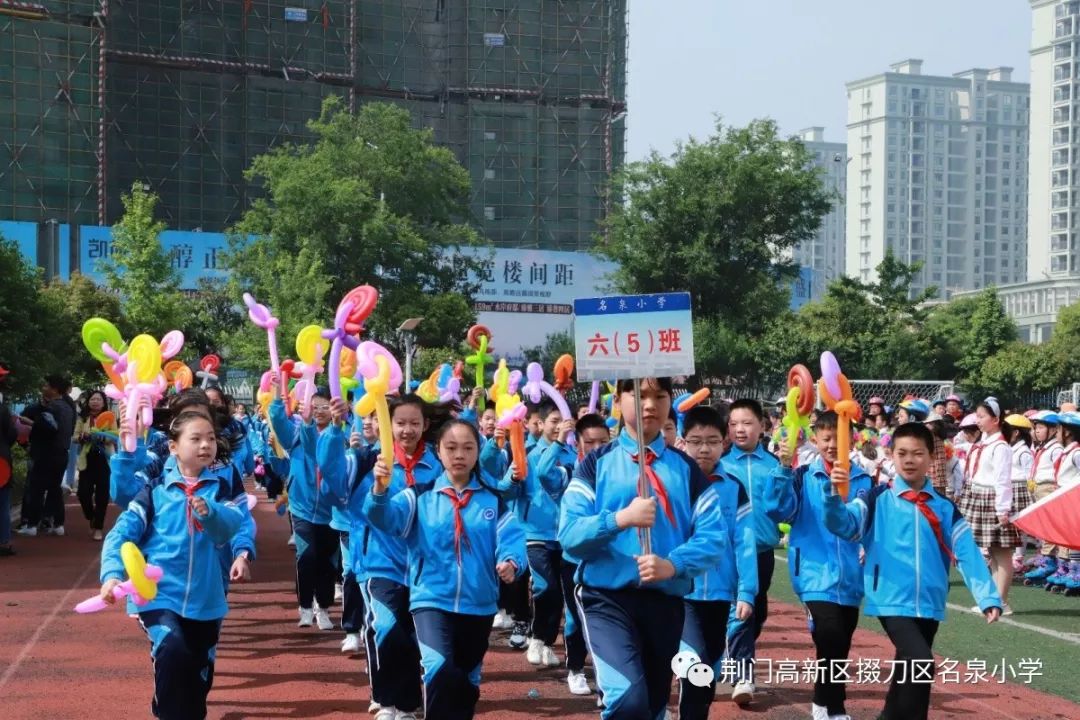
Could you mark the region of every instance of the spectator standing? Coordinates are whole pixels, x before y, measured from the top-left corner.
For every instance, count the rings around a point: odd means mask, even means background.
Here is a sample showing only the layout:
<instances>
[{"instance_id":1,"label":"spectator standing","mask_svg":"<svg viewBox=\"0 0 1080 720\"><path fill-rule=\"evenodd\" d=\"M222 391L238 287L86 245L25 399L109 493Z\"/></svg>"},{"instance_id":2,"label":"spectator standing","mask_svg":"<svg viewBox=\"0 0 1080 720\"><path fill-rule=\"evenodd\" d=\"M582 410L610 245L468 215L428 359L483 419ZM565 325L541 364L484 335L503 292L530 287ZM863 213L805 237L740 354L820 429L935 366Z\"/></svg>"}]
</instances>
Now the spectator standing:
<instances>
[{"instance_id":1,"label":"spectator standing","mask_svg":"<svg viewBox=\"0 0 1080 720\"><path fill-rule=\"evenodd\" d=\"M90 535L94 541L103 540L103 529L109 501L110 483L110 471L109 458L116 448L113 444L99 436L94 436L96 419L109 408L107 398L103 391L95 390L80 398L81 409L73 438L73 446L77 447L78 497L84 516L90 524Z\"/></svg>"},{"instance_id":2,"label":"spectator standing","mask_svg":"<svg viewBox=\"0 0 1080 720\"><path fill-rule=\"evenodd\" d=\"M20 419L30 426L30 466L27 476L27 487L23 505L23 527L18 531L21 535L36 536L40 527L55 535L64 535L64 496L61 486L66 469L76 415L74 403L68 395L71 385L67 379L57 375L51 375L45 380L40 401L25 410Z\"/></svg>"}]
</instances>

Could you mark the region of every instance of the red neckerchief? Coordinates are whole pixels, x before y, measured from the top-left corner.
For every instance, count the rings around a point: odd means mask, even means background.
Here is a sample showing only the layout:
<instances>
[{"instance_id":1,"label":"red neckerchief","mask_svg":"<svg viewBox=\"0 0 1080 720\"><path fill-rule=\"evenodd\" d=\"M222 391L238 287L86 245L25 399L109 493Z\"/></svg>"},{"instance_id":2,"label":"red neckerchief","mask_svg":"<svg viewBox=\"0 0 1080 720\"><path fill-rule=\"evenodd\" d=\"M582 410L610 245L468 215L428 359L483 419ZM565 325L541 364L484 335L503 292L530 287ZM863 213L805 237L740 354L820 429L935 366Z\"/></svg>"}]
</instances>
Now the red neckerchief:
<instances>
[{"instance_id":1,"label":"red neckerchief","mask_svg":"<svg viewBox=\"0 0 1080 720\"><path fill-rule=\"evenodd\" d=\"M194 482L189 482L184 477L184 482L182 486L186 496L186 514L189 533L196 531L202 531L203 527L199 521L195 516L191 503L191 499L196 496L195 493L200 485L200 481L196 478Z\"/></svg>"},{"instance_id":2,"label":"red neckerchief","mask_svg":"<svg viewBox=\"0 0 1080 720\"><path fill-rule=\"evenodd\" d=\"M975 446L969 455L965 464L965 474L970 478L974 478L978 471L983 451L989 447L991 447L999 442L1004 442L1000 437L984 445L984 441L979 441ZM974 459L974 467L969 474L968 469L971 463Z\"/></svg>"},{"instance_id":3,"label":"red neckerchief","mask_svg":"<svg viewBox=\"0 0 1080 720\"><path fill-rule=\"evenodd\" d=\"M407 457L403 449L400 444L395 442L393 447L395 462L402 467L405 473L407 487L413 487L415 483L414 469L422 458L426 447L421 439L414 452L412 458Z\"/></svg>"},{"instance_id":4,"label":"red neckerchief","mask_svg":"<svg viewBox=\"0 0 1080 720\"><path fill-rule=\"evenodd\" d=\"M1029 476L1029 480L1034 480L1036 476L1040 460L1044 453L1049 449L1051 449L1051 445L1052 441L1049 440L1040 447L1035 452L1032 469ZM1056 478L1057 466L1058 464L1055 460L1055 480Z\"/></svg>"},{"instance_id":5,"label":"red neckerchief","mask_svg":"<svg viewBox=\"0 0 1080 720\"><path fill-rule=\"evenodd\" d=\"M645 474L655 495L661 507L674 528L676 523L672 507L665 487L653 468L652 464L656 459L658 455L650 448L646 448ZM638 454L634 453L630 457L634 463L639 463L639 458Z\"/></svg>"},{"instance_id":6,"label":"red neckerchief","mask_svg":"<svg viewBox=\"0 0 1080 720\"><path fill-rule=\"evenodd\" d=\"M1078 443L1074 442L1063 450L1062 455L1054 462L1054 480L1057 484L1061 466L1067 455L1078 447Z\"/></svg>"},{"instance_id":7,"label":"red neckerchief","mask_svg":"<svg viewBox=\"0 0 1080 720\"><path fill-rule=\"evenodd\" d=\"M469 542L464 525L464 521L461 514L463 509L468 505L474 490L468 488L463 490L460 497L452 487L445 487L440 492L448 497L454 508L455 540L455 546L458 564L461 566L461 550L462 542L468 548Z\"/></svg>"},{"instance_id":8,"label":"red neckerchief","mask_svg":"<svg viewBox=\"0 0 1080 720\"><path fill-rule=\"evenodd\" d=\"M954 554L944 541L940 520L927 503L928 500L932 498L931 494L925 491L906 490L900 493L901 498L915 504L918 509L928 521L939 545L949 558L952 563L956 565L956 559Z\"/></svg>"}]
</instances>

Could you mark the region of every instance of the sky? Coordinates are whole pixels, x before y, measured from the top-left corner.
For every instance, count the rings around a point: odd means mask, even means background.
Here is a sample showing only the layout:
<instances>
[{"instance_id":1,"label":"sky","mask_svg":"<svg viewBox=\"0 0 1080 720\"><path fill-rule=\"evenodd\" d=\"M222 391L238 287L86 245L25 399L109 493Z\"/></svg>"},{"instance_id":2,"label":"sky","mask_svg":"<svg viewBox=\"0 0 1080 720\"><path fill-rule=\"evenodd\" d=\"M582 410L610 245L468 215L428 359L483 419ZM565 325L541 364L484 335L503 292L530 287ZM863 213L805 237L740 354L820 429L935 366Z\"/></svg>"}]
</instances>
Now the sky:
<instances>
[{"instance_id":1,"label":"sky","mask_svg":"<svg viewBox=\"0 0 1080 720\"><path fill-rule=\"evenodd\" d=\"M705 137L713 130L717 114L727 125L744 125L755 118L772 117L785 135L805 128L824 125L826 141L846 141L846 83L887 71L890 64L909 58L924 59L923 74L948 76L972 68L1014 67L1014 81L1028 82L1031 11L1027 0L629 0L628 122L627 161L641 160L653 149L667 156L678 142L690 136Z\"/></svg>"}]
</instances>

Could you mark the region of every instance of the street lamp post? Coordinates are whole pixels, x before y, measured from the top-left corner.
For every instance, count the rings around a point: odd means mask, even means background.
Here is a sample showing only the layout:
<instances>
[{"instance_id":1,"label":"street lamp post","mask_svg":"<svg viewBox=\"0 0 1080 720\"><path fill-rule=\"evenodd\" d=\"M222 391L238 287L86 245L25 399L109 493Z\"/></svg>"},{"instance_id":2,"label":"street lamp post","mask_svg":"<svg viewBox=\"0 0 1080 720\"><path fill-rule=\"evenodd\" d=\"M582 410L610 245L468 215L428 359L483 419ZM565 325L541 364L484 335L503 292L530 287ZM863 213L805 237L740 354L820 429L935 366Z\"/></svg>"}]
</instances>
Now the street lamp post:
<instances>
[{"instance_id":1,"label":"street lamp post","mask_svg":"<svg viewBox=\"0 0 1080 720\"><path fill-rule=\"evenodd\" d=\"M415 346L415 332L416 328L423 319L421 316L416 318L410 318L403 322L398 329L399 334L401 335L405 346L405 388L404 393L410 392L412 377L412 363Z\"/></svg>"}]
</instances>

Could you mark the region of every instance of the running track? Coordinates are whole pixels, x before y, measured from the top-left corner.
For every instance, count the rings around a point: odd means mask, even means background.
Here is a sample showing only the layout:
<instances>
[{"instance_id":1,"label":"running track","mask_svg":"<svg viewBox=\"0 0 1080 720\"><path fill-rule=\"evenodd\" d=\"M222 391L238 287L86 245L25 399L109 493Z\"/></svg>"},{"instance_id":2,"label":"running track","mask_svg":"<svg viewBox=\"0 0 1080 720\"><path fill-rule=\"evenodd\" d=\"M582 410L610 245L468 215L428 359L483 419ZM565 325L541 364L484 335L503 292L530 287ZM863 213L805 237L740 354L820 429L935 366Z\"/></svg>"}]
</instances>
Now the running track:
<instances>
[{"instance_id":1,"label":"running track","mask_svg":"<svg viewBox=\"0 0 1080 720\"><path fill-rule=\"evenodd\" d=\"M88 540L86 525L72 497L68 505L68 536L17 539L18 557L0 559L0 715L7 720L98 718L148 718L152 685L147 641L133 620L117 609L80 617L70 610L78 601L96 593L99 544ZM285 718L365 718L368 698L362 658L345 658L338 653L341 633L295 628L292 552L286 545L287 524L264 499L256 509L260 556L252 585L235 586L219 649L215 686L210 697L210 718L226 720ZM537 671L525 662L523 654L506 648L504 635L496 634L487 658L478 717L492 719L558 718L565 720L596 718L595 699L569 695L561 669ZM971 720L1035 720L1080 718L1080 706L1015 684L942 685L935 686L933 718L967 718ZM713 707L712 720L743 717L776 720L809 717L812 687L787 683L765 687L752 709L740 711L725 700ZM804 660L812 652L801 613L794 606L774 604L760 650L766 658ZM875 719L883 703L885 685L851 686L847 710L858 720ZM891 658L891 647L883 637L860 629L856 634L852 657ZM540 697L528 697L534 688Z\"/></svg>"}]
</instances>

